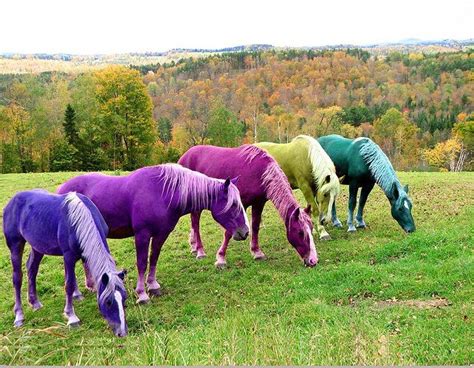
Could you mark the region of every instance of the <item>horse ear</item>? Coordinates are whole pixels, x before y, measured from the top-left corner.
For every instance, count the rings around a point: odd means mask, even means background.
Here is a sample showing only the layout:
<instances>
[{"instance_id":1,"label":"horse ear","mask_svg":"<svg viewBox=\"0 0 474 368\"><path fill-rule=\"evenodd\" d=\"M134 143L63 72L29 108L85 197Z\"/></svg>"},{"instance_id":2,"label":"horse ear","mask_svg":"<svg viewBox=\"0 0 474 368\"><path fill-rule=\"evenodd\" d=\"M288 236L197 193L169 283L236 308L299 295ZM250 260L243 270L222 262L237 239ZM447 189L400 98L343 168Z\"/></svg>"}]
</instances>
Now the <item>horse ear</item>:
<instances>
[{"instance_id":1,"label":"horse ear","mask_svg":"<svg viewBox=\"0 0 474 368\"><path fill-rule=\"evenodd\" d=\"M292 215L294 219L298 219L300 216L300 209L299 207L295 209Z\"/></svg>"},{"instance_id":2,"label":"horse ear","mask_svg":"<svg viewBox=\"0 0 474 368\"><path fill-rule=\"evenodd\" d=\"M394 200L397 200L399 196L399 193L397 185L394 183L392 187L392 196Z\"/></svg>"},{"instance_id":3,"label":"horse ear","mask_svg":"<svg viewBox=\"0 0 474 368\"><path fill-rule=\"evenodd\" d=\"M309 215L311 215L311 205L309 205L304 209L305 213L307 213Z\"/></svg>"},{"instance_id":4,"label":"horse ear","mask_svg":"<svg viewBox=\"0 0 474 368\"><path fill-rule=\"evenodd\" d=\"M231 182L235 185L236 185L239 179L240 175L236 177L232 179L231 178Z\"/></svg>"},{"instance_id":5,"label":"horse ear","mask_svg":"<svg viewBox=\"0 0 474 368\"><path fill-rule=\"evenodd\" d=\"M340 177L339 178L339 182L342 184L345 178L345 175L344 175Z\"/></svg>"},{"instance_id":6,"label":"horse ear","mask_svg":"<svg viewBox=\"0 0 474 368\"><path fill-rule=\"evenodd\" d=\"M227 188L229 187L231 182L230 178L227 178L224 183L224 187Z\"/></svg>"},{"instance_id":7,"label":"horse ear","mask_svg":"<svg viewBox=\"0 0 474 368\"><path fill-rule=\"evenodd\" d=\"M103 273L102 278L101 276L101 281L104 287L109 283L109 275L107 273Z\"/></svg>"},{"instance_id":8,"label":"horse ear","mask_svg":"<svg viewBox=\"0 0 474 368\"><path fill-rule=\"evenodd\" d=\"M122 280L124 280L127 273L127 271L128 270L124 269L118 273L117 276Z\"/></svg>"},{"instance_id":9,"label":"horse ear","mask_svg":"<svg viewBox=\"0 0 474 368\"><path fill-rule=\"evenodd\" d=\"M330 179L330 175L327 175L325 179L325 183L329 183L331 178Z\"/></svg>"},{"instance_id":10,"label":"horse ear","mask_svg":"<svg viewBox=\"0 0 474 368\"><path fill-rule=\"evenodd\" d=\"M404 187L404 191L408 194L409 190L408 185L405 185Z\"/></svg>"}]
</instances>

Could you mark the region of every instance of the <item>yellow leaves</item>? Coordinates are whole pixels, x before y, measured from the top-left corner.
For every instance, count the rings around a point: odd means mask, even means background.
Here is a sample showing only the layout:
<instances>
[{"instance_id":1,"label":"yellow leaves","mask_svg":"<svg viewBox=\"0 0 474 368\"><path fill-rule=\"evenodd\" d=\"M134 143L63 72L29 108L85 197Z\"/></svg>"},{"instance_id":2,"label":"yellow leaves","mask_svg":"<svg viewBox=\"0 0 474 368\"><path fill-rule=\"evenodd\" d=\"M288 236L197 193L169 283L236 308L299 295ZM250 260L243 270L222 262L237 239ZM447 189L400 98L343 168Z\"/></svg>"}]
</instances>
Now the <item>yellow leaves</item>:
<instances>
[{"instance_id":1,"label":"yellow leaves","mask_svg":"<svg viewBox=\"0 0 474 368\"><path fill-rule=\"evenodd\" d=\"M459 140L455 138L451 138L446 141L438 143L433 149L428 149L423 151L423 157L425 158L429 165L437 168L443 171L447 170L447 166L456 159L461 151L462 146Z\"/></svg>"}]
</instances>

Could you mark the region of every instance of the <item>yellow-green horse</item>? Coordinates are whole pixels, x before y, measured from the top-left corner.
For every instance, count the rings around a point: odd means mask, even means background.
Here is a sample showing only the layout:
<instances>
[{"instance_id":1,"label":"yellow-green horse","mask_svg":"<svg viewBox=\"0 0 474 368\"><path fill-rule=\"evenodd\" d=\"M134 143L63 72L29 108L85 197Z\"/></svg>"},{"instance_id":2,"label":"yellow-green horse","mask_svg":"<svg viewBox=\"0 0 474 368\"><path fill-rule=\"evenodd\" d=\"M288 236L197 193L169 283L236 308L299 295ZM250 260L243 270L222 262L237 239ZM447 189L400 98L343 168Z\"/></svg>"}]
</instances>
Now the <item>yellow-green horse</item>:
<instances>
[{"instance_id":1,"label":"yellow-green horse","mask_svg":"<svg viewBox=\"0 0 474 368\"><path fill-rule=\"evenodd\" d=\"M331 159L316 140L310 136L300 135L293 139L290 143L282 144L263 142L255 144L257 146L265 150L274 157L286 175L293 189L299 188L302 192L312 213L321 240L329 240L330 237L323 225L331 221L331 210L336 198L340 191L340 183L336 173L335 167Z\"/></svg>"}]
</instances>

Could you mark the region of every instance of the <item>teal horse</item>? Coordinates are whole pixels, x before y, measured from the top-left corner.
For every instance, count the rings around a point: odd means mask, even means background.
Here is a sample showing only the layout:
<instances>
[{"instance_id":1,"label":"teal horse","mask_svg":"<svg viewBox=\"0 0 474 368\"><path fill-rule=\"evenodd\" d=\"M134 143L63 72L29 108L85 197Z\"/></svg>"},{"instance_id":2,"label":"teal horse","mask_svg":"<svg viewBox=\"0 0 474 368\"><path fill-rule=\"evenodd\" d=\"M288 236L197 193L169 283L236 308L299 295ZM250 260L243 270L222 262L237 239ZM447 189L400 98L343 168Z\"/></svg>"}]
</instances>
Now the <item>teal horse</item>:
<instances>
[{"instance_id":1,"label":"teal horse","mask_svg":"<svg viewBox=\"0 0 474 368\"><path fill-rule=\"evenodd\" d=\"M363 217L363 212L368 196L376 183L381 187L390 202L392 216L399 224L405 232L410 233L416 229L411 212L412 208L412 201L408 195L408 186L402 186L389 160L380 147L368 138L347 139L338 135L330 135L319 137L318 141L333 161L336 167L337 176L344 176L342 184L349 184L348 225L348 232L356 231L356 227L361 228L366 227ZM341 223L337 217L335 203L332 210L332 221L334 226L342 227ZM354 226L353 215L356 206L358 189L362 187L356 219L356 226Z\"/></svg>"}]
</instances>

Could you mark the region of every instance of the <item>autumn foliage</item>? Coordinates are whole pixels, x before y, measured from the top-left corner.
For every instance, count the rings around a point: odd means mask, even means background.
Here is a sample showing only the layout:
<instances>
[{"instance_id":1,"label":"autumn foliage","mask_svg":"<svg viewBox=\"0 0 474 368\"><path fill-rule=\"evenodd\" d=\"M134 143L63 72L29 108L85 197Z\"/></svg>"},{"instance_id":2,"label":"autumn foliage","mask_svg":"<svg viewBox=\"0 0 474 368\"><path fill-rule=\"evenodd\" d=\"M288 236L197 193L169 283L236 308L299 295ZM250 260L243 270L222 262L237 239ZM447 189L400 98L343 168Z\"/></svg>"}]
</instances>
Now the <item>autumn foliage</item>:
<instances>
[{"instance_id":1,"label":"autumn foliage","mask_svg":"<svg viewBox=\"0 0 474 368\"><path fill-rule=\"evenodd\" d=\"M0 80L0 166L2 172L65 170L131 169L148 164L174 161L191 146L198 144L211 144L231 146L262 141L286 142L301 133L317 136L336 133L349 137L368 136L375 140L387 154L397 169L470 169L473 133L474 57L469 51L429 55L393 53L381 58L360 50L319 51L305 50L264 51L225 53L194 59L183 59L176 63L130 68L114 66L79 74L50 73L3 76ZM78 138L75 143L68 142L64 115L68 105L74 110L74 124Z\"/></svg>"}]
</instances>

